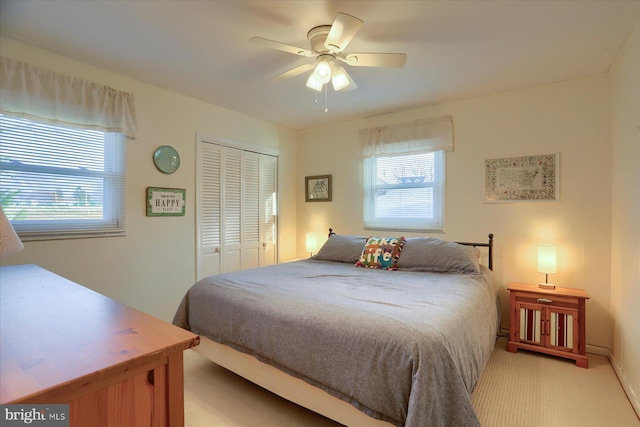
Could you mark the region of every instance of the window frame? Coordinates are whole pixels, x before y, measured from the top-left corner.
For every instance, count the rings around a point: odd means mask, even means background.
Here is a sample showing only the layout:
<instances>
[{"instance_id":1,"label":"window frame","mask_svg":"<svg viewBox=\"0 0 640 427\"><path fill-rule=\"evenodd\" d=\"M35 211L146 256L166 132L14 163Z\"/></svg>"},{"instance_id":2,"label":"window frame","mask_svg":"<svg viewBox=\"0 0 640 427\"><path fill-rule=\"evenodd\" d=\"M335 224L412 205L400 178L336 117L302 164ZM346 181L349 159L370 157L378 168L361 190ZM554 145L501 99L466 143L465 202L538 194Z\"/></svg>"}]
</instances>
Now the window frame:
<instances>
[{"instance_id":1,"label":"window frame","mask_svg":"<svg viewBox=\"0 0 640 427\"><path fill-rule=\"evenodd\" d=\"M399 155L383 155L371 156L364 158L363 166L364 176L364 194L363 213L364 229L403 231L438 232L444 232L445 228L446 194L446 153L443 149L436 151L427 151L415 152ZM405 219L394 217L375 217L375 193L380 189L410 189L412 188L433 188L433 219L409 218ZM396 157L408 157L432 153L434 157L434 181L421 183L387 184L374 184L377 176L377 160Z\"/></svg>"},{"instance_id":2,"label":"window frame","mask_svg":"<svg viewBox=\"0 0 640 427\"><path fill-rule=\"evenodd\" d=\"M102 170L90 169L81 167L75 168L57 167L55 158L46 164L32 164L0 158L0 172L8 172L35 174L58 175L64 178L78 176L102 180L102 218L88 219L32 219L24 220L12 218L16 205L6 204L3 199L3 208L20 238L25 241L54 240L74 238L107 237L122 236L126 235L126 167L125 146L126 138L123 133L84 129L71 126L61 126L37 120L8 116L0 114L0 120L9 120L21 124L26 128L37 126L45 126L60 129L62 134L70 129L79 132L97 132L103 134L103 144L98 146L102 152ZM76 153L76 156L65 154L57 158L82 159L82 154ZM7 138L8 133L3 132L0 142L0 151ZM48 151L44 149L38 153L54 154L53 150ZM15 132L16 138L24 136ZM14 146L19 146L20 142L13 142ZM11 191L3 187L3 191Z\"/></svg>"}]
</instances>

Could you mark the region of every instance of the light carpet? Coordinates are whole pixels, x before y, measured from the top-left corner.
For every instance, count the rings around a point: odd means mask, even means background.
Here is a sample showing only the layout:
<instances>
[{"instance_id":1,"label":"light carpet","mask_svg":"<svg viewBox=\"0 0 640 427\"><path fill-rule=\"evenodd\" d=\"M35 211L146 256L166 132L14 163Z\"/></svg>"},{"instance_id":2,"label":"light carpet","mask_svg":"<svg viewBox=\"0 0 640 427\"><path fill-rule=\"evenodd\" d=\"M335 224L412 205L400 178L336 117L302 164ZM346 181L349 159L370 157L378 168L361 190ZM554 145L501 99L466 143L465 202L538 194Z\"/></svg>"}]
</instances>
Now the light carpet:
<instances>
[{"instance_id":1,"label":"light carpet","mask_svg":"<svg viewBox=\"0 0 640 427\"><path fill-rule=\"evenodd\" d=\"M496 347L472 397L472 402L483 427L640 427L640 422L626 396L607 358L603 356L589 354L589 369L577 368L573 361L524 351L513 354L505 351L506 340L502 338L496 342ZM216 365L191 350L185 352L185 426L191 427L339 427L339 424L285 400Z\"/></svg>"}]
</instances>

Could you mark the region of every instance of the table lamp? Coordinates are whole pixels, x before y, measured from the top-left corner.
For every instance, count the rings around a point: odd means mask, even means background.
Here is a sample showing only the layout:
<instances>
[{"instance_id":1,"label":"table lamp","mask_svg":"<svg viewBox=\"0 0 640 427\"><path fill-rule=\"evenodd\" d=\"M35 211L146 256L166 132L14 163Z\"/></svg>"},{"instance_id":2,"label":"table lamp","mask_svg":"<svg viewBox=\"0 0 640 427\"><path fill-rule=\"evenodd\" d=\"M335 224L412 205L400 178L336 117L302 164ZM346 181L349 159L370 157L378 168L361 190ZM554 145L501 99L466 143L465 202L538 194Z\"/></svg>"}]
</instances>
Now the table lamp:
<instances>
[{"instance_id":1,"label":"table lamp","mask_svg":"<svg viewBox=\"0 0 640 427\"><path fill-rule=\"evenodd\" d=\"M556 247L553 245L540 244L542 245L538 245L538 272L545 274L545 283L539 283L539 287L545 289L555 289L555 285L548 282L548 274L554 274L557 272L556 251Z\"/></svg>"},{"instance_id":2,"label":"table lamp","mask_svg":"<svg viewBox=\"0 0 640 427\"><path fill-rule=\"evenodd\" d=\"M315 233L307 233L306 236L306 251L310 253L310 256L312 256L314 251L316 251L317 245L317 237Z\"/></svg>"}]
</instances>

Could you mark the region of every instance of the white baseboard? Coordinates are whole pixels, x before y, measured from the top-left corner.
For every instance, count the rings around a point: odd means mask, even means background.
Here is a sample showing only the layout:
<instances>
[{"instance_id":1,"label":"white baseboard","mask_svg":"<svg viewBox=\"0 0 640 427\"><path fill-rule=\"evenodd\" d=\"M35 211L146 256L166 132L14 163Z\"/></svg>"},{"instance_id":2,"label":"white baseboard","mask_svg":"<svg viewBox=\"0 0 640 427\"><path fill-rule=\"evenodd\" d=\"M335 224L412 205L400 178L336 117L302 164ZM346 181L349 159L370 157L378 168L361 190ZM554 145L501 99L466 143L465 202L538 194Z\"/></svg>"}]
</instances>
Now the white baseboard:
<instances>
[{"instance_id":1,"label":"white baseboard","mask_svg":"<svg viewBox=\"0 0 640 427\"><path fill-rule=\"evenodd\" d=\"M635 393L621 367L611 352L609 350L607 356L613 368L615 373L619 380L622 386L624 391L628 398L634 410L640 419L640 401L637 394Z\"/></svg>"},{"instance_id":2,"label":"white baseboard","mask_svg":"<svg viewBox=\"0 0 640 427\"><path fill-rule=\"evenodd\" d=\"M598 346L592 345L587 344L585 347L586 352L588 353L600 355L604 356L609 358L609 357L611 353L609 348L605 347Z\"/></svg>"}]
</instances>

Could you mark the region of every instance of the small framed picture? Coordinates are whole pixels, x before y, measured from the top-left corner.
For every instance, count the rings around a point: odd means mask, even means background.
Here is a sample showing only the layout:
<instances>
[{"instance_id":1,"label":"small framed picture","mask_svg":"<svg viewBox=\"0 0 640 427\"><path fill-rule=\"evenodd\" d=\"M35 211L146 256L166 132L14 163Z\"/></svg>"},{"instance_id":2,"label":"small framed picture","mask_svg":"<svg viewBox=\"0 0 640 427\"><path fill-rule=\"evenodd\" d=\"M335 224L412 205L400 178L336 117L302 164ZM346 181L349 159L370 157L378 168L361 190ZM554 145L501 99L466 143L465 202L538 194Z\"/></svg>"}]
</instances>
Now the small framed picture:
<instances>
[{"instance_id":1,"label":"small framed picture","mask_svg":"<svg viewBox=\"0 0 640 427\"><path fill-rule=\"evenodd\" d=\"M315 202L332 201L332 175L322 175L320 176L311 176L305 177L305 202Z\"/></svg>"}]
</instances>

